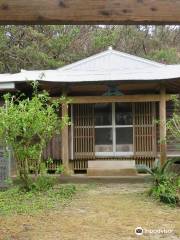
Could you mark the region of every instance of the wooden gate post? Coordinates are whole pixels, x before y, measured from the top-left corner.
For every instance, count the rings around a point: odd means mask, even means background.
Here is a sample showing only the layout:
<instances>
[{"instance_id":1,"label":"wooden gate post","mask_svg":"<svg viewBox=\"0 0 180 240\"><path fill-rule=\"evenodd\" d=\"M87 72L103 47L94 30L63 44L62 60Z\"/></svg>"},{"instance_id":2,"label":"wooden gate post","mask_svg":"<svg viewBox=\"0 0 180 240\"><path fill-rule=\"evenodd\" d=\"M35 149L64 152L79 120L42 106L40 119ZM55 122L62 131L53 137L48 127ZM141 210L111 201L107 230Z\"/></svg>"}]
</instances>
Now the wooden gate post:
<instances>
[{"instance_id":1,"label":"wooden gate post","mask_svg":"<svg viewBox=\"0 0 180 240\"><path fill-rule=\"evenodd\" d=\"M62 162L65 168L65 174L69 174L69 149L68 132L68 125L67 125L63 127L62 132L62 145L61 143L62 147ZM67 117L68 115L68 105L67 103L63 103L62 106L62 118Z\"/></svg>"},{"instance_id":2,"label":"wooden gate post","mask_svg":"<svg viewBox=\"0 0 180 240\"><path fill-rule=\"evenodd\" d=\"M161 86L160 93L160 102L159 106L160 122L160 162L162 166L166 160L167 157L166 146L167 148L166 143L166 90L164 86Z\"/></svg>"}]
</instances>

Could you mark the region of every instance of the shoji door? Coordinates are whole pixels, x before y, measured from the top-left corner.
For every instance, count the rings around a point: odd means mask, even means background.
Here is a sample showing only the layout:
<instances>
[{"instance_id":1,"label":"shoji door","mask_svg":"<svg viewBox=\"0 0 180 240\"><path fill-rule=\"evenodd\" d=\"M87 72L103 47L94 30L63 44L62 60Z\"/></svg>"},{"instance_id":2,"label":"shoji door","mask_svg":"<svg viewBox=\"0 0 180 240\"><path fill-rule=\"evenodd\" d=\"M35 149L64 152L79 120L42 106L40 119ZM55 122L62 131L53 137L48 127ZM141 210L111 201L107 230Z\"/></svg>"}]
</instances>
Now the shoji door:
<instances>
[{"instance_id":1,"label":"shoji door","mask_svg":"<svg viewBox=\"0 0 180 240\"><path fill-rule=\"evenodd\" d=\"M95 137L94 116L94 105L92 104L74 104L73 107L73 151L72 149L73 155L73 159L78 159L76 160L85 159L94 159L95 157Z\"/></svg>"},{"instance_id":2,"label":"shoji door","mask_svg":"<svg viewBox=\"0 0 180 240\"><path fill-rule=\"evenodd\" d=\"M134 141L134 154L135 156L154 157L156 156L156 132L155 111L155 102L144 102L142 103L133 103L133 121Z\"/></svg>"}]
</instances>

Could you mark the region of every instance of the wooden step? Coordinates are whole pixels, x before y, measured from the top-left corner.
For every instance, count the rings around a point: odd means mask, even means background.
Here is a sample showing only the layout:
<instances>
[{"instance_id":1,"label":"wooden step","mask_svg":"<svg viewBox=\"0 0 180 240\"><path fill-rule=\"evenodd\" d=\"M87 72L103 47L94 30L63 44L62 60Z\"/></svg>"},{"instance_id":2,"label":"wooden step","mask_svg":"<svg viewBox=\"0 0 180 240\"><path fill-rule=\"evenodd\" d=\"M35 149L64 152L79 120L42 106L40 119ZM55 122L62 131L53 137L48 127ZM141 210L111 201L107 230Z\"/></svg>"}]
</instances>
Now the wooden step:
<instances>
[{"instance_id":1,"label":"wooden step","mask_svg":"<svg viewBox=\"0 0 180 240\"><path fill-rule=\"evenodd\" d=\"M95 160L91 161L88 161L88 165L87 174L89 176L136 176L137 174L136 168L135 165L135 160Z\"/></svg>"}]
</instances>

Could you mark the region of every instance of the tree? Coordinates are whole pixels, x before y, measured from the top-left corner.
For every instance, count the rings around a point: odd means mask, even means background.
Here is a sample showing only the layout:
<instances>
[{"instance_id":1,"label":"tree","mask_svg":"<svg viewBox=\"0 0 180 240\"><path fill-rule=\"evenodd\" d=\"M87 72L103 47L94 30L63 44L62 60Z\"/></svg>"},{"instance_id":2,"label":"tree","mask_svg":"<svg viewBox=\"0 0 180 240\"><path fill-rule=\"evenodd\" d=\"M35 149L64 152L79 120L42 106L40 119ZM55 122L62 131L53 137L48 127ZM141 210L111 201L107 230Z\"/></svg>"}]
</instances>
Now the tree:
<instances>
[{"instance_id":1,"label":"tree","mask_svg":"<svg viewBox=\"0 0 180 240\"><path fill-rule=\"evenodd\" d=\"M180 102L179 98L176 97L178 96L174 96L173 99L174 104L175 108L175 109L171 118L169 120L168 118L167 125L167 130L169 131L170 135L170 137L172 137L177 140L178 143L180 139Z\"/></svg>"},{"instance_id":2,"label":"tree","mask_svg":"<svg viewBox=\"0 0 180 240\"><path fill-rule=\"evenodd\" d=\"M149 58L153 60L169 64L180 63L180 30L179 26L146 26L138 25L134 26L108 25L80 25L60 25L52 26L54 25L20 26L15 26L8 25L4 26L0 26L0 73L11 72L11 73L18 72L22 69L32 70L41 69L54 69L108 49L109 46L113 46L114 49L136 55L142 57Z\"/></svg>"},{"instance_id":3,"label":"tree","mask_svg":"<svg viewBox=\"0 0 180 240\"><path fill-rule=\"evenodd\" d=\"M0 137L6 148L9 147L11 148L15 159L16 159L19 176L24 188L28 190L30 185L29 176L29 170L32 169L34 170L36 176L40 173L40 169L42 161L42 156L43 150L50 139L54 133L59 132L64 125L67 124L68 119L66 117L62 119L59 118L57 113L59 109L61 103L66 100L63 98L56 100L52 100L47 92L43 91L41 93L37 91L37 83L33 83L33 94L31 98L25 97L22 93L17 97L10 94L4 95L5 103L0 109Z\"/></svg>"}]
</instances>

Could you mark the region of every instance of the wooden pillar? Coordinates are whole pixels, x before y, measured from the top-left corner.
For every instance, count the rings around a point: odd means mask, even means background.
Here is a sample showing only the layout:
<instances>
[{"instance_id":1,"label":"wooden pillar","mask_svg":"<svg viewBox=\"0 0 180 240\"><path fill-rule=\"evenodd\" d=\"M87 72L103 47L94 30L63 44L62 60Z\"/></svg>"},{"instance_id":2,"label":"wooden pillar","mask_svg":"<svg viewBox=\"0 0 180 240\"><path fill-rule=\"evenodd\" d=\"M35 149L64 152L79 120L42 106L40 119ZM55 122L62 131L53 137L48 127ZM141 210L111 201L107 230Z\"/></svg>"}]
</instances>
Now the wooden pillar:
<instances>
[{"instance_id":1,"label":"wooden pillar","mask_svg":"<svg viewBox=\"0 0 180 240\"><path fill-rule=\"evenodd\" d=\"M69 172L69 149L68 132L68 125L65 125L62 130L62 144L61 142L62 148L62 162L65 168L65 174L68 174ZM67 103L63 103L62 106L62 118L64 118L68 116L68 105Z\"/></svg>"},{"instance_id":2,"label":"wooden pillar","mask_svg":"<svg viewBox=\"0 0 180 240\"><path fill-rule=\"evenodd\" d=\"M166 90L164 86L161 86L160 93L160 102L159 106L160 122L160 162L162 166L166 160L167 156L166 147Z\"/></svg>"}]
</instances>

